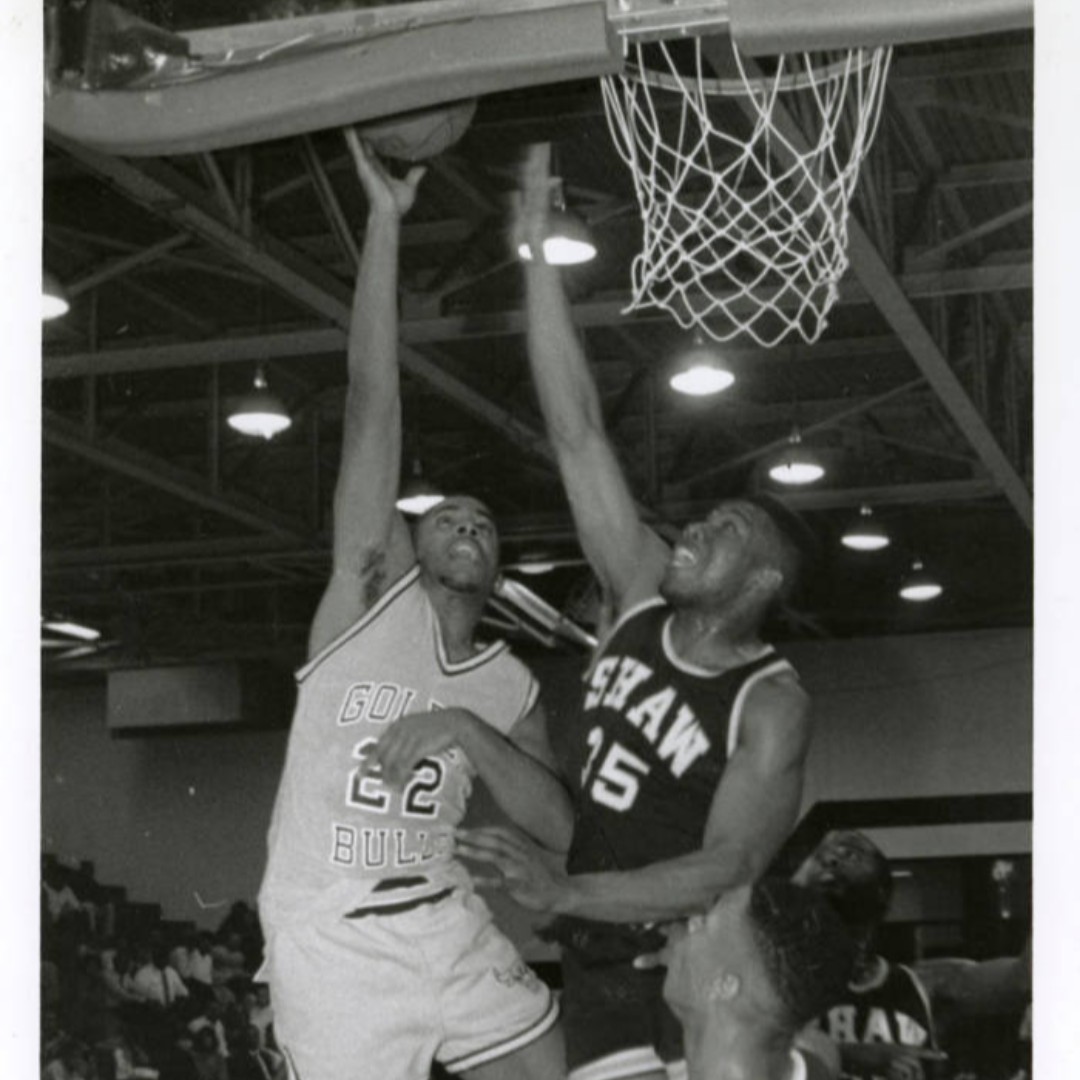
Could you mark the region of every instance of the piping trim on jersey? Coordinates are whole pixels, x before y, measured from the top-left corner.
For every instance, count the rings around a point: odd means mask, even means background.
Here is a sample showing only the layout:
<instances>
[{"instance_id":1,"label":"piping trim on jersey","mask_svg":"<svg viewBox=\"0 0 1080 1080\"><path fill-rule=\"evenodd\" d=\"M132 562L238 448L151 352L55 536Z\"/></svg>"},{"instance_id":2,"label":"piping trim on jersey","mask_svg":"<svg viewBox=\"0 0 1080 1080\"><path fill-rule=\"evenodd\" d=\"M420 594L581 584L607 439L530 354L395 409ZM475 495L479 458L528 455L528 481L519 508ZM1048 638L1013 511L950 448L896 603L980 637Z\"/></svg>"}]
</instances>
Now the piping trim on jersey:
<instances>
[{"instance_id":1,"label":"piping trim on jersey","mask_svg":"<svg viewBox=\"0 0 1080 1080\"><path fill-rule=\"evenodd\" d=\"M900 963L898 967L908 975L924 1007L929 1029L928 1034L930 1046L936 1048L937 1044L936 1033L934 1023L933 1011L929 995L921 980L914 970Z\"/></svg>"},{"instance_id":2,"label":"piping trim on jersey","mask_svg":"<svg viewBox=\"0 0 1080 1080\"><path fill-rule=\"evenodd\" d=\"M480 652L460 662L454 662L449 660L446 654L443 642L442 634L437 613L432 609L436 656L439 667L443 674L452 676L467 672L490 661L503 652L509 647L502 641L494 641Z\"/></svg>"},{"instance_id":3,"label":"piping trim on jersey","mask_svg":"<svg viewBox=\"0 0 1080 1080\"><path fill-rule=\"evenodd\" d=\"M281 1047L283 1053L285 1057L288 1076L289 1080L301 1080L300 1073L296 1066L291 1052L288 1047Z\"/></svg>"},{"instance_id":4,"label":"piping trim on jersey","mask_svg":"<svg viewBox=\"0 0 1080 1080\"><path fill-rule=\"evenodd\" d=\"M735 669L731 668L720 670L708 669L694 664L679 657L670 636L673 614L664 621L662 629L662 645L665 656L671 664L684 673L701 678L711 679L720 677ZM774 651L770 645L764 645L759 653L738 666L756 662Z\"/></svg>"},{"instance_id":5,"label":"piping trim on jersey","mask_svg":"<svg viewBox=\"0 0 1080 1080\"><path fill-rule=\"evenodd\" d=\"M515 724L526 716L531 713L539 698L540 689L537 681L530 671L529 673L529 683L524 705L518 717L514 722Z\"/></svg>"},{"instance_id":6,"label":"piping trim on jersey","mask_svg":"<svg viewBox=\"0 0 1080 1080\"><path fill-rule=\"evenodd\" d=\"M745 700L752 688L763 679L779 673L793 671L789 662L778 656L775 660L751 674L743 683L737 693L731 709L727 740L727 755L729 759L734 754L738 741L738 737Z\"/></svg>"},{"instance_id":7,"label":"piping trim on jersey","mask_svg":"<svg viewBox=\"0 0 1080 1080\"><path fill-rule=\"evenodd\" d=\"M361 615L357 621L343 631L302 666L296 673L295 678L298 683L302 681L331 654L336 651L347 641L364 629L418 579L420 571L419 564L415 565L403 575L378 599L374 605Z\"/></svg>"},{"instance_id":8,"label":"piping trim on jersey","mask_svg":"<svg viewBox=\"0 0 1080 1080\"><path fill-rule=\"evenodd\" d=\"M804 1055L797 1049L790 1050L793 1068L788 1080L807 1080L808 1072L808 1066Z\"/></svg>"},{"instance_id":9,"label":"piping trim on jersey","mask_svg":"<svg viewBox=\"0 0 1080 1080\"><path fill-rule=\"evenodd\" d=\"M664 1062L665 1071L669 1080L688 1080L688 1066L685 1059L680 1059L676 1061Z\"/></svg>"},{"instance_id":10,"label":"piping trim on jersey","mask_svg":"<svg viewBox=\"0 0 1080 1080\"><path fill-rule=\"evenodd\" d=\"M548 1008L539 1020L520 1033L493 1046L488 1047L452 1061L441 1063L446 1070L452 1073L460 1072L504 1057L534 1042L552 1028L559 1017L559 1004L549 990Z\"/></svg>"},{"instance_id":11,"label":"piping trim on jersey","mask_svg":"<svg viewBox=\"0 0 1080 1080\"><path fill-rule=\"evenodd\" d=\"M630 607L619 616L595 648L589 664L582 678L582 682L587 682L591 677L596 662L604 652L615 635L631 618L648 609L666 604L662 597L656 596L638 602Z\"/></svg>"},{"instance_id":12,"label":"piping trim on jersey","mask_svg":"<svg viewBox=\"0 0 1080 1080\"><path fill-rule=\"evenodd\" d=\"M573 1070L569 1073L568 1080L624 1080L659 1070L666 1071L665 1065L652 1045L644 1045L609 1054Z\"/></svg>"}]
</instances>

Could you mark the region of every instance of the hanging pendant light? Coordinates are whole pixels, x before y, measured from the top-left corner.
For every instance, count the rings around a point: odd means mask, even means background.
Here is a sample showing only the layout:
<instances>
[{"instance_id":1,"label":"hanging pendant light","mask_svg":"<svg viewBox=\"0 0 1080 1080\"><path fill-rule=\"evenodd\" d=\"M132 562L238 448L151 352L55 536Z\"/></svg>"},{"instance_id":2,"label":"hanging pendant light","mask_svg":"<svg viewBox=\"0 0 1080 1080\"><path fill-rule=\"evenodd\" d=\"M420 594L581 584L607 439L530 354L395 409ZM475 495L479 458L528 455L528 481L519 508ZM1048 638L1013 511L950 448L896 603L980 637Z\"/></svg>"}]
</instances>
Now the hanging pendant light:
<instances>
[{"instance_id":1,"label":"hanging pendant light","mask_svg":"<svg viewBox=\"0 0 1080 1080\"><path fill-rule=\"evenodd\" d=\"M689 349L678 357L678 370L669 378L669 385L679 393L692 396L707 396L719 393L730 387L735 381L735 376L727 367L718 347L705 341L699 331L695 336Z\"/></svg>"},{"instance_id":2,"label":"hanging pendant light","mask_svg":"<svg viewBox=\"0 0 1080 1080\"><path fill-rule=\"evenodd\" d=\"M65 315L71 308L65 292L58 279L48 271L43 271L42 278L42 296L41 319L45 321L54 319Z\"/></svg>"},{"instance_id":3,"label":"hanging pendant light","mask_svg":"<svg viewBox=\"0 0 1080 1080\"><path fill-rule=\"evenodd\" d=\"M825 470L817 455L802 443L801 434L797 426L793 426L792 431L785 445L777 455L768 472L769 476L777 482L794 486L811 484L821 479L825 474Z\"/></svg>"},{"instance_id":4,"label":"hanging pendant light","mask_svg":"<svg viewBox=\"0 0 1080 1080\"><path fill-rule=\"evenodd\" d=\"M890 538L883 526L874 517L870 507L863 503L856 518L851 521L841 537L841 543L851 550L869 552L879 551L889 546Z\"/></svg>"},{"instance_id":5,"label":"hanging pendant light","mask_svg":"<svg viewBox=\"0 0 1080 1080\"><path fill-rule=\"evenodd\" d=\"M898 594L904 599L911 602L926 602L934 599L941 595L943 591L942 585L926 571L921 560L917 558L913 561L911 570L902 583Z\"/></svg>"},{"instance_id":6,"label":"hanging pendant light","mask_svg":"<svg viewBox=\"0 0 1080 1080\"><path fill-rule=\"evenodd\" d=\"M270 392L261 364L256 370L253 391L243 397L227 420L230 427L245 435L261 437L268 440L291 426L292 421L280 400Z\"/></svg>"},{"instance_id":7,"label":"hanging pendant light","mask_svg":"<svg viewBox=\"0 0 1080 1080\"><path fill-rule=\"evenodd\" d=\"M552 195L552 208L548 215L547 234L543 242L544 261L549 265L576 265L590 261L598 254L588 226L582 219L567 209L561 179L556 178ZM533 255L530 245L523 240L518 247L518 255L524 261L532 261Z\"/></svg>"},{"instance_id":8,"label":"hanging pendant light","mask_svg":"<svg viewBox=\"0 0 1080 1080\"><path fill-rule=\"evenodd\" d=\"M420 516L442 501L446 497L432 483L423 476L419 458L413 458L412 475L402 488L400 495L395 504L398 510L410 516Z\"/></svg>"}]
</instances>

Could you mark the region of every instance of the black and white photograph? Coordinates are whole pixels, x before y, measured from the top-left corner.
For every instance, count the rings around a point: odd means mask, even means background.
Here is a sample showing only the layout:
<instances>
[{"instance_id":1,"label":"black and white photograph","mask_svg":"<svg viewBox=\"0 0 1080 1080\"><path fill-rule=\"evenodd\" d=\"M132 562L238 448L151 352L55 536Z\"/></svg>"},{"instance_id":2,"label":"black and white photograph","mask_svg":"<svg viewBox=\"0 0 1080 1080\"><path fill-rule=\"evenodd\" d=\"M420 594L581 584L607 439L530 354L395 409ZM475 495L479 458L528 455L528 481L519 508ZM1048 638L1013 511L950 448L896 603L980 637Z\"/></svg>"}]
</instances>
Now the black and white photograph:
<instances>
[{"instance_id":1,"label":"black and white photograph","mask_svg":"<svg viewBox=\"0 0 1080 1080\"><path fill-rule=\"evenodd\" d=\"M9 734L1 811L10 888L1 913L15 956L0 1032L3 1075L69 1080L1023 1080L1072 1075L1080 1047L1070 1023L1077 944L1075 709L1076 359L1077 138L1071 88L1080 17L1060 0L75 0L16 0L0 18L5 127L0 264L7 335L3 667Z\"/></svg>"}]
</instances>

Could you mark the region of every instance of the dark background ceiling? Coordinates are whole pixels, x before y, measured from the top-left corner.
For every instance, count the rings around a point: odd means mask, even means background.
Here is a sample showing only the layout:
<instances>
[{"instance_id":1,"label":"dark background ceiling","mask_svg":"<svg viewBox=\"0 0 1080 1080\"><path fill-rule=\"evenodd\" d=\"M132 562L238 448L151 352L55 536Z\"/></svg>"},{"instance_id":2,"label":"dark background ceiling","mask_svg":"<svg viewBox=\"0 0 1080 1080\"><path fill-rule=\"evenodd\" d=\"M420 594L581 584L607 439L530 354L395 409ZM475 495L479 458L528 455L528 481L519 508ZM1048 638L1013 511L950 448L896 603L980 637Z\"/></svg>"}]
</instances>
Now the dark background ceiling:
<instances>
[{"instance_id":1,"label":"dark background ceiling","mask_svg":"<svg viewBox=\"0 0 1080 1080\"><path fill-rule=\"evenodd\" d=\"M506 246L508 202L521 149L532 140L552 140L571 207L591 222L601 250L595 262L566 272L567 287L603 399L608 426L636 494L658 526L683 525L716 499L761 484L760 459L788 435L795 410L805 435L830 467L825 481L788 499L807 515L823 551L797 609L774 629L779 637L826 637L1025 625L1032 617L1032 266L1033 40L1021 32L897 49L881 129L859 184L849 273L823 339L766 350L738 340L726 348L739 382L720 397L698 402L670 392L666 369L686 336L666 314L627 315L629 265L641 237L631 179L612 147L595 79L485 97L465 138L433 163L404 231L401 305L407 457L443 488L468 490L488 499L500 517L508 563L542 555L565 565L525 581L558 609L587 620L590 586L541 428L524 357L521 280ZM99 625L115 646L76 665L255 655L296 663L328 566L328 517L338 457L345 370L342 350L363 198L339 132L327 132L235 150L166 159L112 159L48 137L45 144L44 263L72 293L72 311L43 329L42 608ZM240 437L223 424L229 405L249 388L258 362L293 416L293 428L269 443ZM895 538L881 555L855 555L838 545L839 530L866 501ZM945 594L928 605L904 604L895 590L915 554L943 581Z\"/></svg>"}]
</instances>

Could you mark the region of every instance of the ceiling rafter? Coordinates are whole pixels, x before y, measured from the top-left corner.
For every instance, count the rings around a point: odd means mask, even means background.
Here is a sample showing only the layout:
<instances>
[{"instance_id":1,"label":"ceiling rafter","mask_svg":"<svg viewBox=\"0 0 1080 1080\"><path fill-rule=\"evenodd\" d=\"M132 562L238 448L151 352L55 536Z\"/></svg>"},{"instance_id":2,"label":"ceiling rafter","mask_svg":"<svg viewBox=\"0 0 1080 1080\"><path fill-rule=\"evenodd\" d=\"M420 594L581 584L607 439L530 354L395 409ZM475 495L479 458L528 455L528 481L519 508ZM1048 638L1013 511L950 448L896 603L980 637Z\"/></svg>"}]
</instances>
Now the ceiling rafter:
<instances>
[{"instance_id":1,"label":"ceiling rafter","mask_svg":"<svg viewBox=\"0 0 1080 1080\"><path fill-rule=\"evenodd\" d=\"M953 420L964 433L1029 530L1033 527L1033 499L1026 483L1000 446L985 420L974 406L938 344L925 326L901 283L894 275L856 218L850 218L848 224L848 253L852 270L880 312L906 347L916 365L933 388ZM794 119L778 101L774 106L773 123L797 154L808 152L807 139ZM753 107L739 98L739 105L753 122ZM787 153L783 143L776 139L777 153ZM707 51L715 49L715 44L706 39L703 45ZM750 65L753 74L757 65Z\"/></svg>"},{"instance_id":2,"label":"ceiling rafter","mask_svg":"<svg viewBox=\"0 0 1080 1080\"><path fill-rule=\"evenodd\" d=\"M277 511L241 494L215 491L211 479L177 467L155 456L114 438L103 441L87 439L82 427L46 410L43 421L43 437L47 443L101 467L141 482L262 532L269 532L291 540L307 539L308 531L303 523L289 518Z\"/></svg>"},{"instance_id":3,"label":"ceiling rafter","mask_svg":"<svg viewBox=\"0 0 1080 1080\"><path fill-rule=\"evenodd\" d=\"M221 337L198 342L129 344L122 348L107 348L94 352L50 352L44 357L43 372L45 379L72 377L76 375L224 363L268 357L286 358L341 352L345 346L345 323L338 326ZM920 271L902 275L898 280L904 296L911 300L950 295L973 295L1031 288L1033 269L1029 253L1005 262L988 262L978 267ZM401 341L406 345L452 342L472 338L524 334L525 314L517 309L494 313L406 318L400 323ZM669 323L665 313L643 312L628 318L623 313L630 294L575 302L571 309L573 321L579 328L623 326L632 323ZM870 293L864 288L846 283L841 289L841 303L870 302ZM817 347L783 346L769 352L780 358L789 357L791 349L831 349L832 345L826 341ZM841 341L838 354L843 355L845 346ZM765 355L765 350L752 350L759 355Z\"/></svg>"},{"instance_id":4,"label":"ceiling rafter","mask_svg":"<svg viewBox=\"0 0 1080 1080\"><path fill-rule=\"evenodd\" d=\"M97 175L113 183L132 200L228 252L242 264L259 273L296 300L345 329L349 326L351 290L270 235L243 236L200 203L199 194L176 173L163 166L143 171L122 160L102 155L54 134L50 140ZM403 342L398 352L404 369L531 454L550 461L552 455L543 435L510 415L506 410L448 373Z\"/></svg>"},{"instance_id":5,"label":"ceiling rafter","mask_svg":"<svg viewBox=\"0 0 1080 1080\"><path fill-rule=\"evenodd\" d=\"M287 542L266 535L247 538L210 538L196 540L102 546L46 552L43 558L43 571L56 577L90 568L106 573L121 570L168 568L179 564L209 566L287 557L299 563L325 563L331 554L328 542L289 547ZM904 484L876 484L791 494L790 503L802 511L850 509L866 503L893 507L975 502L1000 499L1000 493L991 479L975 479ZM568 514L552 515L525 515L503 522L503 544L533 544L547 542L576 542L576 532ZM714 505L713 500L668 498L657 509L672 521L692 520Z\"/></svg>"}]
</instances>

